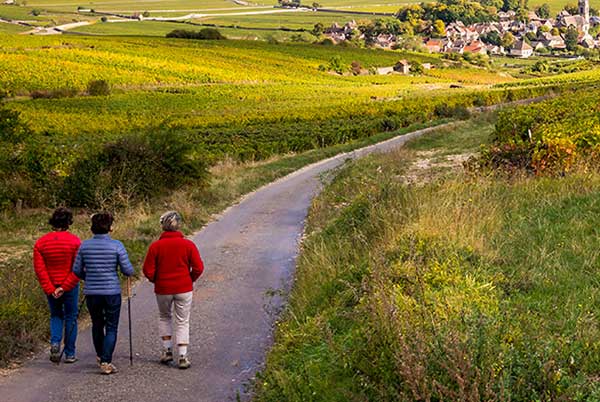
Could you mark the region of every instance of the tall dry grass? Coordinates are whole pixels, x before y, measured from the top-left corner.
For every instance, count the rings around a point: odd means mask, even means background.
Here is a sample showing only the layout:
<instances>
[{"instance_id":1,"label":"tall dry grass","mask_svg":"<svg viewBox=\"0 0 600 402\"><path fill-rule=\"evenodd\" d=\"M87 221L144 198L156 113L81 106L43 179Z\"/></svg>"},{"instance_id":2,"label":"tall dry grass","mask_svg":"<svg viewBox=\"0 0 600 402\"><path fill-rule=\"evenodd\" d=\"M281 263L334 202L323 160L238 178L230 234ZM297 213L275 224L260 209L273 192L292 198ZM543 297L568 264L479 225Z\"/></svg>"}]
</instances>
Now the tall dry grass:
<instances>
[{"instance_id":1,"label":"tall dry grass","mask_svg":"<svg viewBox=\"0 0 600 402\"><path fill-rule=\"evenodd\" d=\"M510 178L439 175L426 185L406 185L402 176L415 152L410 150L389 155L370 158L347 166L314 203L287 313L278 327L276 344L269 356L267 368L257 383L258 401L521 401L600 400L600 388L597 381L600 370L600 283L598 241L600 218L600 174L585 171L558 178Z\"/></svg>"}]
</instances>

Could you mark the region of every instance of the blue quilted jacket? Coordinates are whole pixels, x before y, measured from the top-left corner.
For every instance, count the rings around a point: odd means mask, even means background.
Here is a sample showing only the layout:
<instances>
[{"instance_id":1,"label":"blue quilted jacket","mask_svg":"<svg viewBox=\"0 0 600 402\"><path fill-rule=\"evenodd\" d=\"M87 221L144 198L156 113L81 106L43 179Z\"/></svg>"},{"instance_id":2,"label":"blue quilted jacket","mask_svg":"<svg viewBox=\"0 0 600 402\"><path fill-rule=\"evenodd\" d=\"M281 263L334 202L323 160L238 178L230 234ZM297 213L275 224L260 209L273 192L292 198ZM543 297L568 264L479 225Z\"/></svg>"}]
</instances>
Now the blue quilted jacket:
<instances>
[{"instance_id":1,"label":"blue quilted jacket","mask_svg":"<svg viewBox=\"0 0 600 402\"><path fill-rule=\"evenodd\" d=\"M103 235L95 235L90 239L83 241L76 257L73 267L74 274L85 281L84 290L84 295L114 295L121 294L121 288L118 276L118 268L125 276L130 276L134 273L134 269L128 257L127 251L124 246L120 241L112 239L107 233Z\"/></svg>"}]
</instances>

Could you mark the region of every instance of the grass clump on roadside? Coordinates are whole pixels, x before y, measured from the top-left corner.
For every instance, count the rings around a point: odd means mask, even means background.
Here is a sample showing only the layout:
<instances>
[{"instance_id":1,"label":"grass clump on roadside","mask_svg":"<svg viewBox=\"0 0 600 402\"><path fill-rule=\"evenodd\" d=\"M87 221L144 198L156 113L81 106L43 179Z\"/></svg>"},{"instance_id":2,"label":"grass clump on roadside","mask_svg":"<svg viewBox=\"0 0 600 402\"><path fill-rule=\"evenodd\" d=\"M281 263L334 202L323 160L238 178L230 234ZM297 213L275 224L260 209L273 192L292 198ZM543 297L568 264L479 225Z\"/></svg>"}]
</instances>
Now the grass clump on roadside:
<instances>
[{"instance_id":1,"label":"grass clump on roadside","mask_svg":"<svg viewBox=\"0 0 600 402\"><path fill-rule=\"evenodd\" d=\"M600 217L600 174L576 173L563 178L520 177L509 180L492 177L472 177L442 169L434 178L424 173L418 185L407 185L406 175L426 157L443 165L454 153L469 154L477 150L476 140L463 145L470 132L481 139L489 138L494 127L486 120L456 128L457 137L437 135L416 140L404 151L354 162L345 167L314 203L287 311L278 329L274 347L268 358L266 370L257 381L258 401L437 400L597 400L600 394L596 379L600 366L599 286L597 240Z\"/></svg>"}]
</instances>

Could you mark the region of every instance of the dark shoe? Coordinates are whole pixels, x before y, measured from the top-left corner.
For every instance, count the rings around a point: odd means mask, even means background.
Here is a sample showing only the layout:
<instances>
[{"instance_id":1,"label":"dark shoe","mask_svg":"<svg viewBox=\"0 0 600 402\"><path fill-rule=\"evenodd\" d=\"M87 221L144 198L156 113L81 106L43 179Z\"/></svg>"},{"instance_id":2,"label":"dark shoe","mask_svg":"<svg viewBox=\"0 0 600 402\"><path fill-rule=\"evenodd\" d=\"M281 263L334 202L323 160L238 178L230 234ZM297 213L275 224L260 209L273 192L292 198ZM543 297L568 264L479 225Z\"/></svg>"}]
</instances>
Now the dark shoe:
<instances>
[{"instance_id":1,"label":"dark shoe","mask_svg":"<svg viewBox=\"0 0 600 402\"><path fill-rule=\"evenodd\" d=\"M163 364L168 364L173 361L173 356L172 349L168 348L170 349L164 349L161 354L160 359L160 363Z\"/></svg>"},{"instance_id":2,"label":"dark shoe","mask_svg":"<svg viewBox=\"0 0 600 402\"><path fill-rule=\"evenodd\" d=\"M76 356L66 356L64 362L64 363L69 364L71 364L77 362L78 360Z\"/></svg>"},{"instance_id":3,"label":"dark shoe","mask_svg":"<svg viewBox=\"0 0 600 402\"><path fill-rule=\"evenodd\" d=\"M186 369L190 367L191 365L191 363L187 356L180 356L178 362L178 368L181 369Z\"/></svg>"},{"instance_id":4,"label":"dark shoe","mask_svg":"<svg viewBox=\"0 0 600 402\"><path fill-rule=\"evenodd\" d=\"M100 368L101 374L108 375L113 374L118 372L118 369L111 363L101 363Z\"/></svg>"},{"instance_id":5,"label":"dark shoe","mask_svg":"<svg viewBox=\"0 0 600 402\"><path fill-rule=\"evenodd\" d=\"M55 363L59 363L60 359L60 345L56 344L57 345L51 345L50 354L50 361Z\"/></svg>"}]
</instances>

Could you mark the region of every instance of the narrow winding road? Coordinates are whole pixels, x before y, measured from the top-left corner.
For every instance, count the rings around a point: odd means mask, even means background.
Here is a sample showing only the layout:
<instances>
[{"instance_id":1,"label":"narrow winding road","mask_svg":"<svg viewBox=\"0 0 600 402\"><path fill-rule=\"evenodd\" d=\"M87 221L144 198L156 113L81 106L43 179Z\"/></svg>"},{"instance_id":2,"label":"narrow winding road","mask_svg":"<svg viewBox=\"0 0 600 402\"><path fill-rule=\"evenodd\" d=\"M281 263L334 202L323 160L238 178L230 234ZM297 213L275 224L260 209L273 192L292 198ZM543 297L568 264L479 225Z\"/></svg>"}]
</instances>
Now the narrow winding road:
<instances>
[{"instance_id":1,"label":"narrow winding road","mask_svg":"<svg viewBox=\"0 0 600 402\"><path fill-rule=\"evenodd\" d=\"M121 315L120 334L115 363L122 370L117 375L101 376L96 365L89 328L81 328L78 343L79 363L55 366L42 354L11 375L0 379L0 400L4 402L89 402L137 402L166 401L223 402L250 399L244 387L260 368L271 341L275 313L281 302L273 291L291 284L300 237L311 200L321 187L320 175L337 167L345 161L377 151L387 151L403 145L407 140L434 130L430 127L308 166L247 196L238 204L230 208L193 237L206 263L206 272L196 285L192 315L190 352L193 366L185 371L157 364L159 345L157 333L155 300L150 284L144 281L137 286L132 304L135 361L132 368L128 363L128 339L126 302Z\"/></svg>"}]
</instances>

